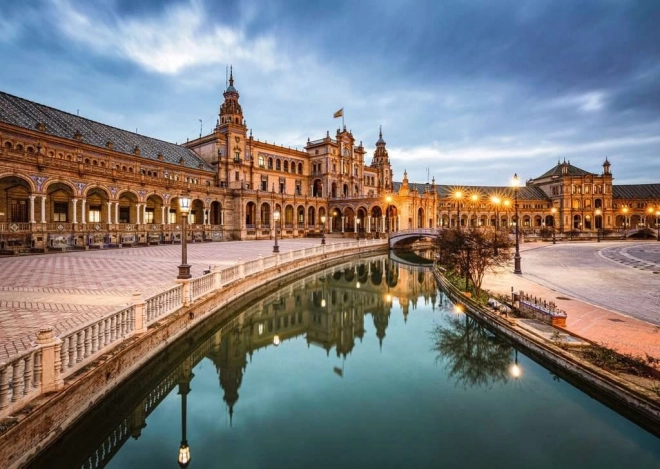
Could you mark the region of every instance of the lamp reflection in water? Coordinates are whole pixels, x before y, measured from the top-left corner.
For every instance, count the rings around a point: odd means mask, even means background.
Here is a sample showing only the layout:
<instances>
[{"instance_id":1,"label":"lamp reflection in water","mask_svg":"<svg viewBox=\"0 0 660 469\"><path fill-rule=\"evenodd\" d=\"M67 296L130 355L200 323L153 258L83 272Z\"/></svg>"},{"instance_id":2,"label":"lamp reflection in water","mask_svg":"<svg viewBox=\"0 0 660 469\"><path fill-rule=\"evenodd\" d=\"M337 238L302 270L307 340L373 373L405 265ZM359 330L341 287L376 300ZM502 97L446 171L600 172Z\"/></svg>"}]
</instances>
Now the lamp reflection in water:
<instances>
[{"instance_id":1,"label":"lamp reflection in water","mask_svg":"<svg viewBox=\"0 0 660 469\"><path fill-rule=\"evenodd\" d=\"M517 352L517 350L515 350L515 355L514 362L513 366L512 364L509 371L511 376L515 379L518 379L522 374L522 370L518 363Z\"/></svg>"},{"instance_id":2,"label":"lamp reflection in water","mask_svg":"<svg viewBox=\"0 0 660 469\"><path fill-rule=\"evenodd\" d=\"M190 391L190 383L193 377L191 358L189 357L183 362L179 380L179 393L181 396L182 439L178 455L178 463L180 467L185 468L189 465L191 458L191 454L186 435L187 413L187 396Z\"/></svg>"},{"instance_id":3,"label":"lamp reflection in water","mask_svg":"<svg viewBox=\"0 0 660 469\"><path fill-rule=\"evenodd\" d=\"M279 335L276 334L273 338L273 343L275 346L279 346L281 342L280 341Z\"/></svg>"}]
</instances>

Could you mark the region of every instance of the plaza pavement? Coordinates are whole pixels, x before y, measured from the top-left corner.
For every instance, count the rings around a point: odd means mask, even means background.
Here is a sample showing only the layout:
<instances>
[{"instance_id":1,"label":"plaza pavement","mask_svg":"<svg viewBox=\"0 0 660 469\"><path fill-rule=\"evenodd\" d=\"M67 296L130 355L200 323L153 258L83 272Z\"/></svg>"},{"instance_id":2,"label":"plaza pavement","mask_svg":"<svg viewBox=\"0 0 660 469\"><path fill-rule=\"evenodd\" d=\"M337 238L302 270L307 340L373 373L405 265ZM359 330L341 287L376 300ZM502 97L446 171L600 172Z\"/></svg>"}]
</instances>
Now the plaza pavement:
<instances>
[{"instance_id":1,"label":"plaza pavement","mask_svg":"<svg viewBox=\"0 0 660 469\"><path fill-rule=\"evenodd\" d=\"M556 303L559 308L567 312L567 331L625 353L643 357L647 354L660 359L660 243L652 241L638 242L626 241L622 242L598 242L550 243L534 242L521 245L521 259L522 275L514 275L511 267L486 276L482 288L501 294L510 295L512 288Z\"/></svg>"},{"instance_id":2,"label":"plaza pavement","mask_svg":"<svg viewBox=\"0 0 660 469\"><path fill-rule=\"evenodd\" d=\"M635 355L660 357L660 274L653 274L660 270L660 243L608 243L563 244L531 243L521 245L523 276L513 275L508 268L495 275L488 275L484 282L484 288L510 295L511 287L555 302L568 313L567 329L581 336ZM0 258L0 361L29 348L41 327L52 326L59 335L130 303L133 292L140 291L144 297L174 286L181 258L181 245L162 245L158 246ZM198 277L211 265L226 266L272 254L273 241L236 241L217 243L188 243L188 259L193 277ZM286 239L278 241L281 254L319 244L318 239ZM346 241L340 238L328 237L327 243Z\"/></svg>"}]
</instances>

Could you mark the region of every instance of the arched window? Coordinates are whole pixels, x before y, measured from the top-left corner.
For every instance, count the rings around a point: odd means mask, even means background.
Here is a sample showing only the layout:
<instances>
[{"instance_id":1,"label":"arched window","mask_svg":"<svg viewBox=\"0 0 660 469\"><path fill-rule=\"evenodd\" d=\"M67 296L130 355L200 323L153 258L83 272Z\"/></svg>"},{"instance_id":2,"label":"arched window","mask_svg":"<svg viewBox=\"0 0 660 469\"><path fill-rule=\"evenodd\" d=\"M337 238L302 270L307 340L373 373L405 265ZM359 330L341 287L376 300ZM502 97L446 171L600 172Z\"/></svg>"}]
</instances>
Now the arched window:
<instances>
[{"instance_id":1,"label":"arched window","mask_svg":"<svg viewBox=\"0 0 660 469\"><path fill-rule=\"evenodd\" d=\"M289 170L289 163L288 161L284 161L283 171L286 172L290 171Z\"/></svg>"},{"instance_id":2,"label":"arched window","mask_svg":"<svg viewBox=\"0 0 660 469\"><path fill-rule=\"evenodd\" d=\"M280 159L277 159L276 162L276 168L274 169L278 170L281 170L281 163Z\"/></svg>"}]
</instances>

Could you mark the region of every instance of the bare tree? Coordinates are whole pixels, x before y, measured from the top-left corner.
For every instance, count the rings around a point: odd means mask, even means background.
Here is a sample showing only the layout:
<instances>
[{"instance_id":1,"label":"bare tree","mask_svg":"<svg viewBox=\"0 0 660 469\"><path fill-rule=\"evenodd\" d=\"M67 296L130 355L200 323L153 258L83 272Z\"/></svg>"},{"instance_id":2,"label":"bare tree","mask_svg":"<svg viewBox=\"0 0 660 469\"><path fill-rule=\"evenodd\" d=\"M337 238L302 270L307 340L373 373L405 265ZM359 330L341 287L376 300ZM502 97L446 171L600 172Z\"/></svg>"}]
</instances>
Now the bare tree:
<instances>
[{"instance_id":1,"label":"bare tree","mask_svg":"<svg viewBox=\"0 0 660 469\"><path fill-rule=\"evenodd\" d=\"M479 296L484 276L488 272L507 265L512 257L511 251L512 243L507 235L493 230L473 229L466 230L456 229L450 229L443 232L437 241L438 255L438 261L445 267L466 278L466 290L468 286L468 279L474 286L476 295Z\"/></svg>"}]
</instances>

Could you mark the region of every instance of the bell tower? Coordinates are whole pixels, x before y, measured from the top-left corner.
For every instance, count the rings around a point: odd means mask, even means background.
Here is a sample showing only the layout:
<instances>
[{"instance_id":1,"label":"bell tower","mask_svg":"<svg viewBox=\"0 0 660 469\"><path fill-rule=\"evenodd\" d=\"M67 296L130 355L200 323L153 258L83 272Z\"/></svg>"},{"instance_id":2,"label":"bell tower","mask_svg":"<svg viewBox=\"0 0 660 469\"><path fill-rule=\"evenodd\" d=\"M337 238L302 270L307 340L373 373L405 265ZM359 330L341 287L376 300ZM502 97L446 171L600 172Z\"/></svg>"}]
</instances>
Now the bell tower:
<instances>
[{"instance_id":1,"label":"bell tower","mask_svg":"<svg viewBox=\"0 0 660 469\"><path fill-rule=\"evenodd\" d=\"M247 129L239 99L239 93L234 86L233 69L230 68L228 86L223 94L224 100L220 107L219 117L216 129L216 135L218 135L218 177L221 186L232 188L239 188L251 182L251 173L250 169L251 156L246 153L246 141Z\"/></svg>"},{"instance_id":2,"label":"bell tower","mask_svg":"<svg viewBox=\"0 0 660 469\"><path fill-rule=\"evenodd\" d=\"M379 129L379 137L376 143L376 149L372 160L371 167L376 168L378 172L378 190L380 193L387 192L392 190L392 170L385 142L382 136L382 125Z\"/></svg>"}]
</instances>

